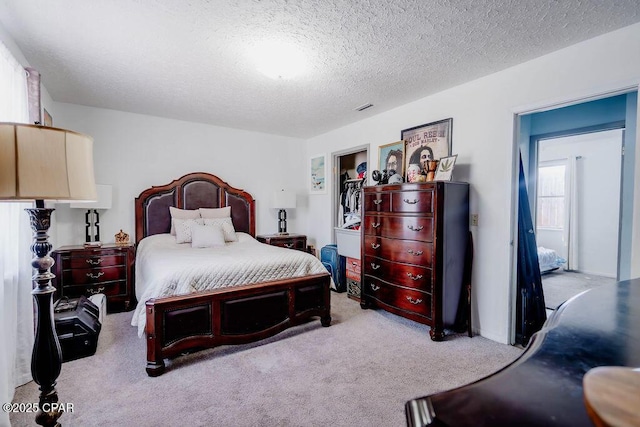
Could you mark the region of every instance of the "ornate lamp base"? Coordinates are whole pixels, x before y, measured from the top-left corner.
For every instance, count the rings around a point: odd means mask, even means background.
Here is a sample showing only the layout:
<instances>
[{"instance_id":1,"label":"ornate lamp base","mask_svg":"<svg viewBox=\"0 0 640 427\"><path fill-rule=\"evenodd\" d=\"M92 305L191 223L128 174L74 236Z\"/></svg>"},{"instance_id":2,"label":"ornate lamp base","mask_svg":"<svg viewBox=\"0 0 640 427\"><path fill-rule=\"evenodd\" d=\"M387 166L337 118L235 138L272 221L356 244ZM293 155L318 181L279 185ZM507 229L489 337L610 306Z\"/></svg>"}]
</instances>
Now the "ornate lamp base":
<instances>
[{"instance_id":1,"label":"ornate lamp base","mask_svg":"<svg viewBox=\"0 0 640 427\"><path fill-rule=\"evenodd\" d=\"M32 278L37 286L32 291L36 305L36 330L31 365L32 376L35 382L40 386L39 407L35 420L37 424L49 427L61 426L57 421L61 415L61 411L51 411L51 403L58 403L58 396L55 388L57 379L61 371L62 359L61 349L55 329L53 314L53 295L56 290L51 284L51 279L55 277L50 271L55 261L48 255L53 247L48 241L48 236L47 232L50 226L50 217L54 209L45 209L43 201L36 201L36 208L26 210L29 215L31 225L34 235L34 241L30 248L34 256L31 266L38 271ZM48 409L46 413L43 409Z\"/></svg>"}]
</instances>

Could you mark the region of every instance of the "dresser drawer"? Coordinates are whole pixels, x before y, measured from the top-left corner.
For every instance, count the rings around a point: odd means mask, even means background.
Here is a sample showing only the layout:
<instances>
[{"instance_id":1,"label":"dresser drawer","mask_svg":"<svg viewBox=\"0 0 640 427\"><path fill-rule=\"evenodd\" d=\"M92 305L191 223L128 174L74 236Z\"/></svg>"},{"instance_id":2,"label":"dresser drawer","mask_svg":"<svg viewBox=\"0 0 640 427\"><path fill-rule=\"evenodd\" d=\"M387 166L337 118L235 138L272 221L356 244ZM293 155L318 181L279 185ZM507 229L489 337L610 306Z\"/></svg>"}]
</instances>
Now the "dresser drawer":
<instances>
[{"instance_id":1,"label":"dresser drawer","mask_svg":"<svg viewBox=\"0 0 640 427\"><path fill-rule=\"evenodd\" d=\"M386 281L394 284L406 287L413 288L430 293L432 292L432 269L411 265L395 263L374 257L366 256L364 262L364 274L373 278L378 279L382 278Z\"/></svg>"},{"instance_id":2,"label":"dresser drawer","mask_svg":"<svg viewBox=\"0 0 640 427\"><path fill-rule=\"evenodd\" d=\"M71 298L81 297L82 295L89 296L100 293L104 294L108 297L121 296L127 296L127 285L126 281L115 281L117 282L99 283L91 285L86 285L76 286L72 285L64 287L63 292L64 296Z\"/></svg>"},{"instance_id":3,"label":"dresser drawer","mask_svg":"<svg viewBox=\"0 0 640 427\"><path fill-rule=\"evenodd\" d=\"M394 192L391 196L391 211L399 213L413 213L428 214L433 213L433 196L434 194L433 189L426 189L424 190Z\"/></svg>"},{"instance_id":4,"label":"dresser drawer","mask_svg":"<svg viewBox=\"0 0 640 427\"><path fill-rule=\"evenodd\" d=\"M364 210L370 212L389 212L391 206L390 199L390 193L384 192L365 192L364 195Z\"/></svg>"},{"instance_id":5,"label":"dresser drawer","mask_svg":"<svg viewBox=\"0 0 640 427\"><path fill-rule=\"evenodd\" d=\"M355 280L359 282L361 279L361 260L354 258L346 257L346 275L347 279Z\"/></svg>"},{"instance_id":6,"label":"dresser drawer","mask_svg":"<svg viewBox=\"0 0 640 427\"><path fill-rule=\"evenodd\" d=\"M388 216L368 215L363 225L365 234L391 238L415 240L429 242L433 242L433 217L399 216Z\"/></svg>"},{"instance_id":7,"label":"dresser drawer","mask_svg":"<svg viewBox=\"0 0 640 427\"><path fill-rule=\"evenodd\" d=\"M432 259L433 247L432 243L415 241L390 239L382 237L371 236L365 235L363 248L365 256L373 256L395 262L399 262L428 267L432 267Z\"/></svg>"},{"instance_id":8,"label":"dresser drawer","mask_svg":"<svg viewBox=\"0 0 640 427\"><path fill-rule=\"evenodd\" d=\"M378 280L365 277L365 281L362 290L369 296L378 301L396 308L402 310L414 313L431 318L431 295L419 291L402 288L387 284Z\"/></svg>"},{"instance_id":9,"label":"dresser drawer","mask_svg":"<svg viewBox=\"0 0 640 427\"><path fill-rule=\"evenodd\" d=\"M66 286L81 285L114 281L119 280L126 280L126 269L122 267L118 266L116 267L94 268L81 268L70 270L63 270L62 274L63 278L63 285Z\"/></svg>"},{"instance_id":10,"label":"dresser drawer","mask_svg":"<svg viewBox=\"0 0 640 427\"><path fill-rule=\"evenodd\" d=\"M126 264L126 254L114 254L104 255L97 254L93 255L77 256L66 257L62 257L62 269L79 269L97 267L102 267L124 265Z\"/></svg>"}]
</instances>

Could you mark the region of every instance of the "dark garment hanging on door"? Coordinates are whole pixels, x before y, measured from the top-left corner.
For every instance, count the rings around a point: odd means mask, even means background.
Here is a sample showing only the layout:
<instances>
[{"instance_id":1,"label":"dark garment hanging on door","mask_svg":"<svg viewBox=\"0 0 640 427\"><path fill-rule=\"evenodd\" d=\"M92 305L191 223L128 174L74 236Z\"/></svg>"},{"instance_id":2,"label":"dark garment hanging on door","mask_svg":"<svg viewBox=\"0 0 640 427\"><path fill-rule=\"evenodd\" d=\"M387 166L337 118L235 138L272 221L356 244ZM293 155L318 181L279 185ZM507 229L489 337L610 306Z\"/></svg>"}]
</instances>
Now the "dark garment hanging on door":
<instances>
[{"instance_id":1,"label":"dark garment hanging on door","mask_svg":"<svg viewBox=\"0 0 640 427\"><path fill-rule=\"evenodd\" d=\"M516 330L516 342L525 346L533 334L541 329L546 319L546 311L538 258L535 232L532 220L521 155L520 157L519 179L518 232L518 261L517 265L518 273L517 301L516 308L517 313Z\"/></svg>"}]
</instances>

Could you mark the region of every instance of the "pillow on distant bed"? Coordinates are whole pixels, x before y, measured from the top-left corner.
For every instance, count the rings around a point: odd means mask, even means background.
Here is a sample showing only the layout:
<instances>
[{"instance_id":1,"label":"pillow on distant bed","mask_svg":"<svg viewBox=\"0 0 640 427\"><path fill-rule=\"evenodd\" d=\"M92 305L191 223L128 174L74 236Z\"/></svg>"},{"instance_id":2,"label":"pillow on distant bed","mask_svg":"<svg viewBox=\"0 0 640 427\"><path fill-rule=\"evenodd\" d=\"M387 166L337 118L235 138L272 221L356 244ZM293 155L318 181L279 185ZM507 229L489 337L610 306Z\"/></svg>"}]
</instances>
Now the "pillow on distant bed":
<instances>
[{"instance_id":1,"label":"pillow on distant bed","mask_svg":"<svg viewBox=\"0 0 640 427\"><path fill-rule=\"evenodd\" d=\"M223 229L224 237L226 242L233 242L238 240L231 218L204 218L204 226L219 226Z\"/></svg>"},{"instance_id":2,"label":"pillow on distant bed","mask_svg":"<svg viewBox=\"0 0 640 427\"><path fill-rule=\"evenodd\" d=\"M199 225L204 225L203 220L204 219L199 218L195 219L173 219L172 223L175 229L176 235L176 243L188 243L192 242L192 227Z\"/></svg>"},{"instance_id":3,"label":"pillow on distant bed","mask_svg":"<svg viewBox=\"0 0 640 427\"><path fill-rule=\"evenodd\" d=\"M196 219L201 217L198 209L192 210L188 210L176 208L171 206L169 207L172 223L170 234L172 235L176 235L175 226L174 228L173 219L185 220L186 219Z\"/></svg>"},{"instance_id":4,"label":"pillow on distant bed","mask_svg":"<svg viewBox=\"0 0 640 427\"><path fill-rule=\"evenodd\" d=\"M208 218L231 218L231 206L220 208L199 208L200 217L207 219Z\"/></svg>"},{"instance_id":5,"label":"pillow on distant bed","mask_svg":"<svg viewBox=\"0 0 640 427\"><path fill-rule=\"evenodd\" d=\"M225 246L224 234L221 226L211 225L194 225L191 227L192 235L192 247L197 248L203 248L221 246Z\"/></svg>"}]
</instances>

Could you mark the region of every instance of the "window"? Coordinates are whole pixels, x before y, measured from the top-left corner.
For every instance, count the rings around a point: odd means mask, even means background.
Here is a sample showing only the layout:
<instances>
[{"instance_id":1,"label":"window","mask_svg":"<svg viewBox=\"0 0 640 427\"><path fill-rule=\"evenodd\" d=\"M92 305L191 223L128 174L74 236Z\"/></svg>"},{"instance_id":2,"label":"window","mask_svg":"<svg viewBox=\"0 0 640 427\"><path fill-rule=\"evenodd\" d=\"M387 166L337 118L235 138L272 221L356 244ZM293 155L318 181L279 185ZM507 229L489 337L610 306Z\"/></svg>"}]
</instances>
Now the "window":
<instances>
[{"instance_id":1,"label":"window","mask_svg":"<svg viewBox=\"0 0 640 427\"><path fill-rule=\"evenodd\" d=\"M565 176L566 164L552 164L541 164L538 170L537 222L537 227L550 229L561 230L564 228L565 215Z\"/></svg>"}]
</instances>

